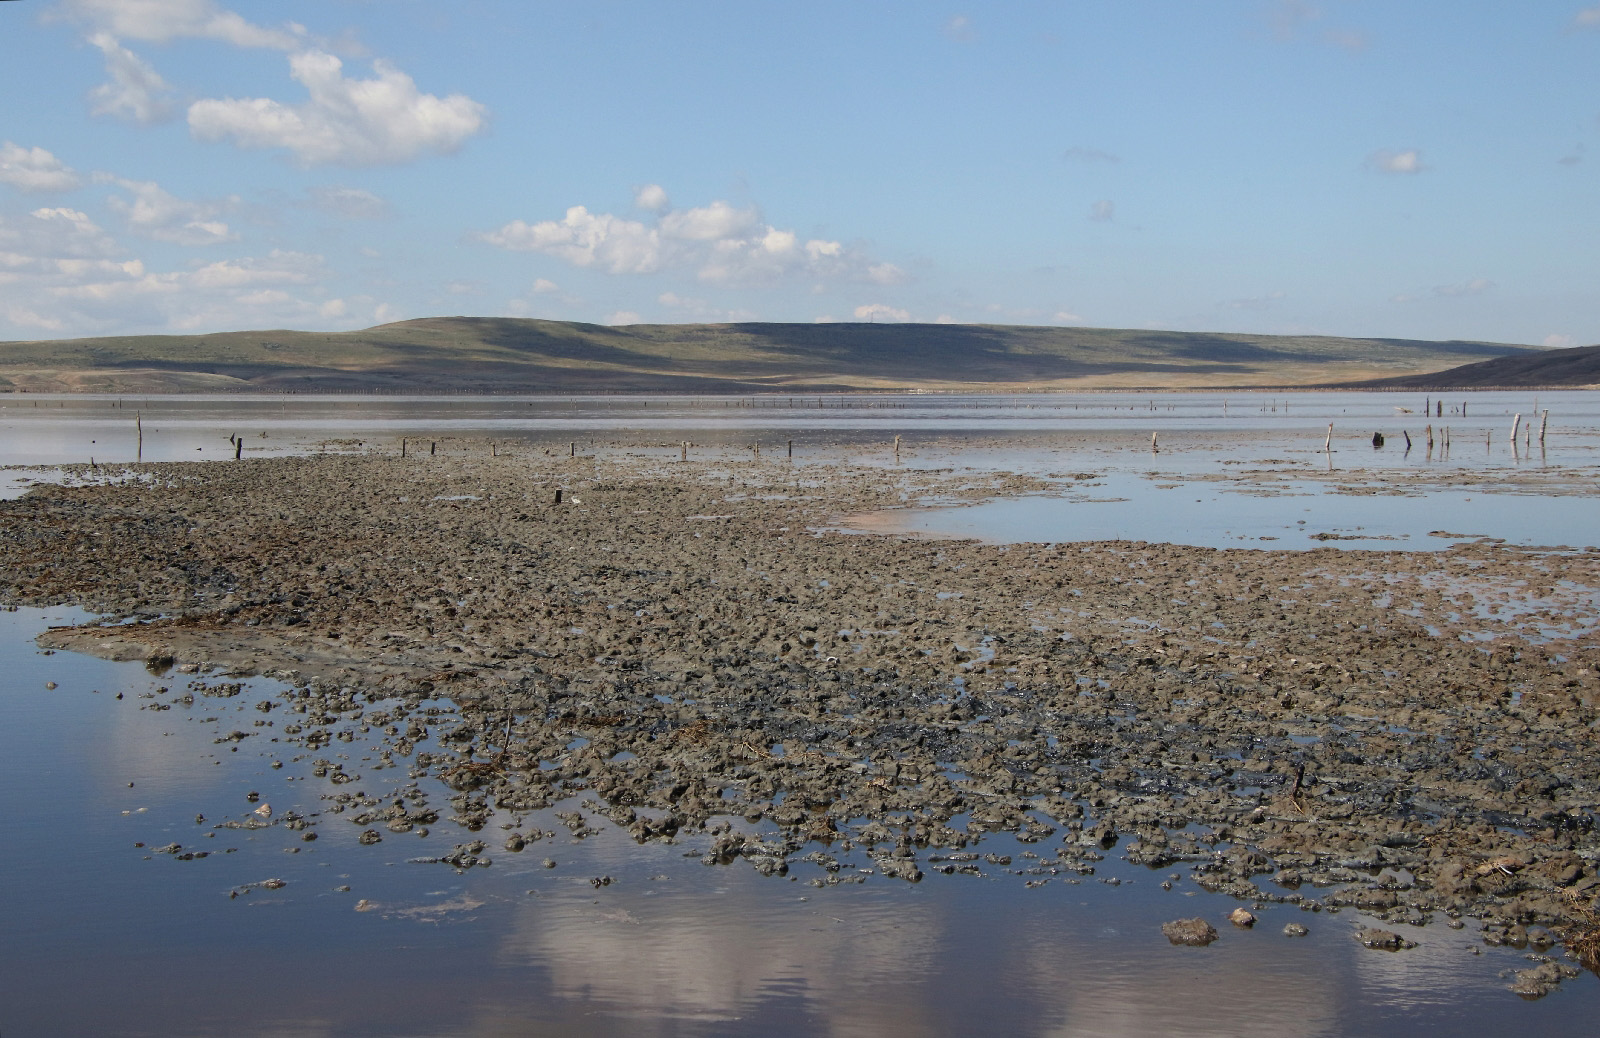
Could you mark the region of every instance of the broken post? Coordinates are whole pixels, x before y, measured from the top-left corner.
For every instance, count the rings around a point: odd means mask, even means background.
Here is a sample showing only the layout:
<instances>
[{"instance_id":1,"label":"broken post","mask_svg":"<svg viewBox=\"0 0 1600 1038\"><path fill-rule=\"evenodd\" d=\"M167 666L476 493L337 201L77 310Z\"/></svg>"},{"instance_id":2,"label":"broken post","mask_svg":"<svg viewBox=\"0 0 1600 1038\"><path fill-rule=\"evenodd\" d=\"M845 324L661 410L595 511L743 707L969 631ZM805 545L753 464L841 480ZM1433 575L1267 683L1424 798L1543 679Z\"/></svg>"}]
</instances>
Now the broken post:
<instances>
[{"instance_id":1,"label":"broken post","mask_svg":"<svg viewBox=\"0 0 1600 1038\"><path fill-rule=\"evenodd\" d=\"M1510 434L1510 439L1514 444L1517 437L1518 431L1521 421L1521 414L1515 414Z\"/></svg>"},{"instance_id":2,"label":"broken post","mask_svg":"<svg viewBox=\"0 0 1600 1038\"><path fill-rule=\"evenodd\" d=\"M897 434L894 439L894 455L897 462L900 457L900 452L901 436Z\"/></svg>"},{"instance_id":3,"label":"broken post","mask_svg":"<svg viewBox=\"0 0 1600 1038\"><path fill-rule=\"evenodd\" d=\"M1548 418L1548 408L1542 412L1539 434L1539 441L1542 447L1545 443Z\"/></svg>"},{"instance_id":4,"label":"broken post","mask_svg":"<svg viewBox=\"0 0 1600 1038\"><path fill-rule=\"evenodd\" d=\"M407 444L406 438L402 437L401 450L400 456L403 460L406 456Z\"/></svg>"},{"instance_id":5,"label":"broken post","mask_svg":"<svg viewBox=\"0 0 1600 1038\"><path fill-rule=\"evenodd\" d=\"M240 460L242 452L242 438L235 438L235 452L234 456L235 460Z\"/></svg>"},{"instance_id":6,"label":"broken post","mask_svg":"<svg viewBox=\"0 0 1600 1038\"><path fill-rule=\"evenodd\" d=\"M682 441L681 448L681 461L686 463L687 457L688 441Z\"/></svg>"},{"instance_id":7,"label":"broken post","mask_svg":"<svg viewBox=\"0 0 1600 1038\"><path fill-rule=\"evenodd\" d=\"M1151 438L1151 449L1152 453L1158 453L1159 451L1157 433L1156 431L1152 431Z\"/></svg>"},{"instance_id":8,"label":"broken post","mask_svg":"<svg viewBox=\"0 0 1600 1038\"><path fill-rule=\"evenodd\" d=\"M1331 437L1333 429L1333 423L1329 423L1326 435L1324 452L1330 454L1331 454Z\"/></svg>"},{"instance_id":9,"label":"broken post","mask_svg":"<svg viewBox=\"0 0 1600 1038\"><path fill-rule=\"evenodd\" d=\"M575 441L570 443L569 448L569 457L575 458Z\"/></svg>"},{"instance_id":10,"label":"broken post","mask_svg":"<svg viewBox=\"0 0 1600 1038\"><path fill-rule=\"evenodd\" d=\"M562 504L563 492L561 488L556 488L554 494L554 504Z\"/></svg>"}]
</instances>

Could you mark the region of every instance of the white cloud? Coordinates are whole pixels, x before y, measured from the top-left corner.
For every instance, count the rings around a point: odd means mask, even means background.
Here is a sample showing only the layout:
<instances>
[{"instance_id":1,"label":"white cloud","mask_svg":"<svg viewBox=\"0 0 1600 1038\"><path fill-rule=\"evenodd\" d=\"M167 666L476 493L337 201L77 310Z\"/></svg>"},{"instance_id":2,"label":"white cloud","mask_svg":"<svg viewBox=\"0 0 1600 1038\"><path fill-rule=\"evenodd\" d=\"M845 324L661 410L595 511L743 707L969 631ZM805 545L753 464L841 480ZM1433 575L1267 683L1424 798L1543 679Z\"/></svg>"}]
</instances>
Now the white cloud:
<instances>
[{"instance_id":1,"label":"white cloud","mask_svg":"<svg viewBox=\"0 0 1600 1038\"><path fill-rule=\"evenodd\" d=\"M719 200L702 207L668 211L650 223L605 213L592 213L582 205L570 207L562 219L531 223L515 219L496 230L475 235L476 239L506 250L541 252L579 267L593 267L612 274L651 274L670 271L692 272L702 281L717 283L771 281L794 276L812 281L849 280L885 285L905 282L906 274L893 264L877 262L843 243L822 239L802 239L794 232L765 224L756 208L737 208Z\"/></svg>"},{"instance_id":2,"label":"white cloud","mask_svg":"<svg viewBox=\"0 0 1600 1038\"><path fill-rule=\"evenodd\" d=\"M857 306L854 311L854 315L858 320L875 321L906 322L910 321L910 315L908 311L879 303Z\"/></svg>"},{"instance_id":3,"label":"white cloud","mask_svg":"<svg viewBox=\"0 0 1600 1038\"><path fill-rule=\"evenodd\" d=\"M55 9L58 16L83 23L121 38L161 43L181 38L205 38L244 47L290 50L300 46L306 34L304 28L291 23L280 29L261 27L220 6L212 0L60 0Z\"/></svg>"},{"instance_id":4,"label":"white cloud","mask_svg":"<svg viewBox=\"0 0 1600 1038\"><path fill-rule=\"evenodd\" d=\"M649 184L640 188L635 192L634 203L637 208L652 212L663 212L669 208L670 204L667 192L658 184Z\"/></svg>"},{"instance_id":5,"label":"white cloud","mask_svg":"<svg viewBox=\"0 0 1600 1038\"><path fill-rule=\"evenodd\" d=\"M357 220L364 219L369 220L380 219L390 214L390 208L387 201L364 189L329 185L310 188L308 194L313 208L347 219Z\"/></svg>"},{"instance_id":6,"label":"white cloud","mask_svg":"<svg viewBox=\"0 0 1600 1038\"><path fill-rule=\"evenodd\" d=\"M126 221L129 231L154 239L189 246L210 245L238 239L227 224L215 218L224 210L224 204L213 202L194 202L178 199L153 182L135 181L96 174L96 182L112 182L130 194L131 199L113 195L107 199L107 207Z\"/></svg>"},{"instance_id":7,"label":"white cloud","mask_svg":"<svg viewBox=\"0 0 1600 1038\"><path fill-rule=\"evenodd\" d=\"M714 201L708 206L664 214L659 223L662 234L667 237L692 241L717 241L748 236L760 223L758 212L753 209L737 209L721 201ZM787 245L793 247L793 235L789 234ZM770 232L780 234L788 232Z\"/></svg>"},{"instance_id":8,"label":"white cloud","mask_svg":"<svg viewBox=\"0 0 1600 1038\"><path fill-rule=\"evenodd\" d=\"M1414 149L1399 151L1385 150L1374 151L1367 159L1368 166L1376 171L1391 174L1403 174L1408 175L1417 174L1429 168L1422 163L1419 151Z\"/></svg>"},{"instance_id":9,"label":"white cloud","mask_svg":"<svg viewBox=\"0 0 1600 1038\"><path fill-rule=\"evenodd\" d=\"M966 15L954 15L944 23L942 30L947 37L958 42L970 42L976 39L977 33L971 18Z\"/></svg>"},{"instance_id":10,"label":"white cloud","mask_svg":"<svg viewBox=\"0 0 1600 1038\"><path fill-rule=\"evenodd\" d=\"M531 290L536 294L559 294L561 290L557 284L547 279L540 278L535 280Z\"/></svg>"},{"instance_id":11,"label":"white cloud","mask_svg":"<svg viewBox=\"0 0 1600 1038\"><path fill-rule=\"evenodd\" d=\"M610 273L653 273L661 268L663 248L659 231L636 221L630 221L607 214L592 214L582 205L569 208L561 221L544 221L533 225L516 219L499 229L479 236L482 241L510 251L535 251L555 256L577 267L599 266Z\"/></svg>"},{"instance_id":12,"label":"white cloud","mask_svg":"<svg viewBox=\"0 0 1600 1038\"><path fill-rule=\"evenodd\" d=\"M1543 346L1550 349L1567 348L1574 346L1576 342L1571 336L1558 333L1552 333L1544 338L1542 342Z\"/></svg>"},{"instance_id":13,"label":"white cloud","mask_svg":"<svg viewBox=\"0 0 1600 1038\"><path fill-rule=\"evenodd\" d=\"M91 113L98 116L109 116L145 125L161 122L171 118L173 111L170 86L150 65L123 46L111 34L100 32L89 36L89 42L103 52L108 80L90 91Z\"/></svg>"},{"instance_id":14,"label":"white cloud","mask_svg":"<svg viewBox=\"0 0 1600 1038\"><path fill-rule=\"evenodd\" d=\"M23 147L8 140L0 144L0 182L28 192L47 192L71 190L79 186L81 181L78 175L47 150L36 146L31 148Z\"/></svg>"},{"instance_id":15,"label":"white cloud","mask_svg":"<svg viewBox=\"0 0 1600 1038\"><path fill-rule=\"evenodd\" d=\"M963 323L959 321L954 317L948 314L940 314L935 318L933 323L944 325L953 325Z\"/></svg>"},{"instance_id":16,"label":"white cloud","mask_svg":"<svg viewBox=\"0 0 1600 1038\"><path fill-rule=\"evenodd\" d=\"M1432 290L1434 295L1448 298L1481 295L1490 291L1495 287L1495 283L1487 279L1481 277L1458 283L1434 286Z\"/></svg>"},{"instance_id":17,"label":"white cloud","mask_svg":"<svg viewBox=\"0 0 1600 1038\"><path fill-rule=\"evenodd\" d=\"M605 324L616 326L634 325L642 323L642 317L636 312L624 310L620 310L607 315L604 319Z\"/></svg>"},{"instance_id":18,"label":"white cloud","mask_svg":"<svg viewBox=\"0 0 1600 1038\"><path fill-rule=\"evenodd\" d=\"M1116 163L1121 162L1119 156L1102 150L1078 146L1074 146L1067 149L1063 154L1063 158L1069 161L1088 164L1107 163Z\"/></svg>"},{"instance_id":19,"label":"white cloud","mask_svg":"<svg viewBox=\"0 0 1600 1038\"><path fill-rule=\"evenodd\" d=\"M1090 209L1089 220L1097 222L1110 222L1114 220L1115 214L1115 202L1108 199L1101 199L1093 203Z\"/></svg>"},{"instance_id":20,"label":"white cloud","mask_svg":"<svg viewBox=\"0 0 1600 1038\"><path fill-rule=\"evenodd\" d=\"M308 89L309 102L290 106L271 99L210 99L194 102L187 111L191 132L201 140L233 139L242 148L286 148L305 166L331 164L354 166L403 163L426 153L450 153L485 127L486 107L460 93L444 98L419 92L411 77L385 61L374 61L375 79L353 79L343 76L343 64L336 56L317 50L308 50L290 56L290 75Z\"/></svg>"},{"instance_id":21,"label":"white cloud","mask_svg":"<svg viewBox=\"0 0 1600 1038\"><path fill-rule=\"evenodd\" d=\"M705 322L722 322L727 323L753 321L759 316L751 311L740 309L725 309L717 307L706 300L698 298L681 296L674 292L669 291L660 294L656 299L659 304Z\"/></svg>"},{"instance_id":22,"label":"white cloud","mask_svg":"<svg viewBox=\"0 0 1600 1038\"><path fill-rule=\"evenodd\" d=\"M1600 7L1593 7L1580 10L1574 17L1571 27L1581 29L1591 29L1600 28Z\"/></svg>"},{"instance_id":23,"label":"white cloud","mask_svg":"<svg viewBox=\"0 0 1600 1038\"><path fill-rule=\"evenodd\" d=\"M1084 319L1077 314L1066 310L1061 310L1054 313L1052 317L1052 322L1062 324L1081 323Z\"/></svg>"}]
</instances>

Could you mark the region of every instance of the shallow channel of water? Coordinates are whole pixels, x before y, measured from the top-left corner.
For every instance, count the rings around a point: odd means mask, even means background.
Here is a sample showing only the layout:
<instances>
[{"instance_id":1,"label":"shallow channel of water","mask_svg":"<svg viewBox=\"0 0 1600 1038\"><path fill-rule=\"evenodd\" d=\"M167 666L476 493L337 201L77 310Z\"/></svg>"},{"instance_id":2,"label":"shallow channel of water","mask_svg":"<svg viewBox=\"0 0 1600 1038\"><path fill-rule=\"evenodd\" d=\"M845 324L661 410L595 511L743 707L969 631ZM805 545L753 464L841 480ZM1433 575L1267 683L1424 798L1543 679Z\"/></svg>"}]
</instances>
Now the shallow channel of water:
<instances>
[{"instance_id":1,"label":"shallow channel of water","mask_svg":"<svg viewBox=\"0 0 1600 1038\"><path fill-rule=\"evenodd\" d=\"M329 748L358 779L342 786L313 775L308 753L272 739L276 715L254 709L280 686L252 678L238 695L174 702L194 681L215 687L221 675L150 674L141 666L38 651L30 640L43 626L83 620L74 610L21 610L0 615L0 650L7 661L6 724L0 727L0 811L9 831L0 851L7 896L0 903L0 1031L8 1035L251 1035L774 1034L1344 1035L1489 1034L1512 1028L1579 1034L1600 1008L1600 984L1587 974L1534 1004L1506 992L1503 971L1527 966L1517 950L1483 947L1472 930L1408 929L1420 947L1397 953L1365 950L1352 937L1362 917L1266 905L1253 931L1221 922L1236 902L1198 889L1179 872L1129 866L1111 850L1092 876L1058 875L1037 889L992 863L979 876L931 874L917 885L870 875L861 886L810 887L822 870L800 863L787 878L764 878L745 865L702 866L697 840L643 848L594 815L599 834L575 841L551 815L583 798L523 818L556 834L514 854L498 848L500 815L474 835L441 820L427 837L391 833L375 846L357 843L362 826L329 814L330 796L357 790L379 799L409 780L404 766L378 770L355 720L353 742ZM1199 914L1226 931L1207 949L1174 948L1159 934L1162 921ZM493 865L460 870L412 859L442 854L477 835ZM1025 865L1027 846L997 834L978 847ZM315 842L281 823L294 813L314 820ZM442 808L449 791L425 779L421 787ZM1304 939L1281 933L1289 920L1310 926ZM276 823L248 826L265 803ZM871 867L860 852L843 855L849 868Z\"/></svg>"}]
</instances>

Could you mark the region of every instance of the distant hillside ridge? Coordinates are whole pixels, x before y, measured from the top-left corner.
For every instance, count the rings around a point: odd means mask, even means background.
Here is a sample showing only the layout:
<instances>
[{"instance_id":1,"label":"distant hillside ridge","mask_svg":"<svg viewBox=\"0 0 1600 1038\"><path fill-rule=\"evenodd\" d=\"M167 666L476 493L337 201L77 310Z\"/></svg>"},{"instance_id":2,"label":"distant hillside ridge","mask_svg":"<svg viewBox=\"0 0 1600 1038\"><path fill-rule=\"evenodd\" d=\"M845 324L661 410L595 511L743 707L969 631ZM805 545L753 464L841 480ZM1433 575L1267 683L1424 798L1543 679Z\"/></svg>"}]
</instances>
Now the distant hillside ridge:
<instances>
[{"instance_id":1,"label":"distant hillside ridge","mask_svg":"<svg viewBox=\"0 0 1600 1038\"><path fill-rule=\"evenodd\" d=\"M0 392L298 391L303 392L552 392L753 393L915 389L957 391L1290 387L1422 374L1477 360L1541 353L1534 347L1503 343L995 325L837 323L805 324L762 323L611 326L517 318L433 317L386 324L358 331L323 333L280 330L0 342Z\"/></svg>"},{"instance_id":2,"label":"distant hillside ridge","mask_svg":"<svg viewBox=\"0 0 1600 1038\"><path fill-rule=\"evenodd\" d=\"M1533 388L1600 388L1600 345L1545 350L1532 354L1516 354L1471 363L1431 373L1399 376L1350 384L1347 388L1448 389Z\"/></svg>"}]
</instances>

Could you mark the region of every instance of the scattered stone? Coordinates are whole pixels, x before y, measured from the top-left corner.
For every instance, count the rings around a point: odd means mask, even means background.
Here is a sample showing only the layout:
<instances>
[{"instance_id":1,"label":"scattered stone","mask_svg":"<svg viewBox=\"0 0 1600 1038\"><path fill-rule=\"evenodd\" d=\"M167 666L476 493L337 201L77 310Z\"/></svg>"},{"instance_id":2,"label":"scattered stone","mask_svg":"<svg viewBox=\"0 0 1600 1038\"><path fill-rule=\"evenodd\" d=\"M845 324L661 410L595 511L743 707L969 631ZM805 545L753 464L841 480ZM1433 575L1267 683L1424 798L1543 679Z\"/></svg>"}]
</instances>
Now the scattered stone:
<instances>
[{"instance_id":1,"label":"scattered stone","mask_svg":"<svg viewBox=\"0 0 1600 1038\"><path fill-rule=\"evenodd\" d=\"M1197 918L1175 920L1162 925L1162 932L1172 944L1202 947L1208 945L1217 939L1218 934L1215 928L1203 919Z\"/></svg>"}]
</instances>

